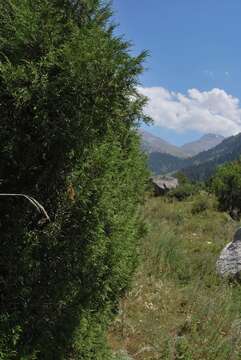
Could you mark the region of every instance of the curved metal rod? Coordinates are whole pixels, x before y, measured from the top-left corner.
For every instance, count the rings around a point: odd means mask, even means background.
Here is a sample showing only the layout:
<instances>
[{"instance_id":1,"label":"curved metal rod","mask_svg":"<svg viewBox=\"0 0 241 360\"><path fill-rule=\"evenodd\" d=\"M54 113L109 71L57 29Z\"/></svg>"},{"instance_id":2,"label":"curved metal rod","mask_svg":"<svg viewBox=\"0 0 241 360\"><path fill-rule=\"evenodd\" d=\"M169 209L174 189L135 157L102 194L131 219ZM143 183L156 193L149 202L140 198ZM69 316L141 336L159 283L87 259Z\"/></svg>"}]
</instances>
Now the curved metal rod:
<instances>
[{"instance_id":1,"label":"curved metal rod","mask_svg":"<svg viewBox=\"0 0 241 360\"><path fill-rule=\"evenodd\" d=\"M28 195L24 194L18 194L4 193L0 193L0 196L11 197L22 197L26 199L36 208L38 212L44 214L45 218L49 221L50 221L50 218L47 213L44 207L34 198Z\"/></svg>"}]
</instances>

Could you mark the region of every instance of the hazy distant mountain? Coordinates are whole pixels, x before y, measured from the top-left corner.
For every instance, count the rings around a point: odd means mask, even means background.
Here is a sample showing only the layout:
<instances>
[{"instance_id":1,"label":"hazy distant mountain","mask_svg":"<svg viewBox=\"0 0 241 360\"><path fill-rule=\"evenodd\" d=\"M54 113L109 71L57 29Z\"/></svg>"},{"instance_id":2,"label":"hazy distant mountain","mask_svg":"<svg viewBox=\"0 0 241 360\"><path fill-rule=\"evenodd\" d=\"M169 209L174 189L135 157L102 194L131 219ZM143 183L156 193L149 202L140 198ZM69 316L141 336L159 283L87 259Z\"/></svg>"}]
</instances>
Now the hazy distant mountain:
<instances>
[{"instance_id":1,"label":"hazy distant mountain","mask_svg":"<svg viewBox=\"0 0 241 360\"><path fill-rule=\"evenodd\" d=\"M220 144L224 139L224 137L220 135L211 134L207 134L202 136L199 140L188 143L183 145L181 148L186 154L190 156L194 156L201 152L206 151Z\"/></svg>"},{"instance_id":2,"label":"hazy distant mountain","mask_svg":"<svg viewBox=\"0 0 241 360\"><path fill-rule=\"evenodd\" d=\"M216 167L226 162L238 159L241 155L241 133L237 135L226 138L212 134L205 135L199 140L185 145L179 148L143 130L140 130L143 142L143 147L149 154L149 165L152 172L156 174L162 174L174 172L179 170L185 173L191 180L205 180L214 174ZM200 152L194 156L188 157L187 153L195 153ZM205 148L209 150L198 152L202 149L205 149Z\"/></svg>"},{"instance_id":3,"label":"hazy distant mountain","mask_svg":"<svg viewBox=\"0 0 241 360\"><path fill-rule=\"evenodd\" d=\"M173 172L180 170L181 171L188 176L191 180L195 180L199 181L207 179L215 173L216 167L225 163L225 162L232 161L239 158L241 155L241 133L239 134L225 139L219 144L215 147L206 151L201 152L195 156L187 158L179 158L177 157L159 153L151 153L149 156L149 161L150 169L156 174L161 174Z\"/></svg>"},{"instance_id":4,"label":"hazy distant mountain","mask_svg":"<svg viewBox=\"0 0 241 360\"><path fill-rule=\"evenodd\" d=\"M183 158L187 156L185 152L183 150L176 146L171 144L164 140L140 128L139 133L141 134L142 140L142 146L144 150L150 154L151 153L156 153L169 154L173 156L176 156L180 158Z\"/></svg>"}]
</instances>

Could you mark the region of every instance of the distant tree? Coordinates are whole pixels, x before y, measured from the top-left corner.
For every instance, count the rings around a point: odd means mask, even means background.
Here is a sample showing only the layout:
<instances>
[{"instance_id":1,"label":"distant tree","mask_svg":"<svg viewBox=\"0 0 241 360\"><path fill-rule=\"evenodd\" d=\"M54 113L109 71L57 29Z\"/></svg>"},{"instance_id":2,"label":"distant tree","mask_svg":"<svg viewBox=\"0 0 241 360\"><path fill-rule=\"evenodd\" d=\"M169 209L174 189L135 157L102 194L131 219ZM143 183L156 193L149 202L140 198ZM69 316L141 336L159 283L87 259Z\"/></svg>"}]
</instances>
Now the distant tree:
<instances>
[{"instance_id":1,"label":"distant tree","mask_svg":"<svg viewBox=\"0 0 241 360\"><path fill-rule=\"evenodd\" d=\"M216 195L218 200L220 210L228 212L232 217L236 219L240 219L241 213L241 160L236 160L238 161L231 162L219 167L216 172L215 176L213 177L212 184L212 188Z\"/></svg>"},{"instance_id":2,"label":"distant tree","mask_svg":"<svg viewBox=\"0 0 241 360\"><path fill-rule=\"evenodd\" d=\"M183 185L191 182L189 180L187 177L183 172L179 171L178 172L174 174L175 178L177 178L180 185Z\"/></svg>"},{"instance_id":3,"label":"distant tree","mask_svg":"<svg viewBox=\"0 0 241 360\"><path fill-rule=\"evenodd\" d=\"M142 109L146 99L137 93L137 77L142 72L145 53L135 57L130 54L128 43L114 34L110 8L99 0L0 0L0 176L0 193L23 193L35 198L46 208L51 220L49 224L41 226L32 207L14 198L0 199L0 359L109 359L105 341L105 332L117 308L119 299L127 288L136 262L136 243L140 233L138 210L144 189L147 175L136 132L140 119L145 119Z\"/></svg>"},{"instance_id":4,"label":"distant tree","mask_svg":"<svg viewBox=\"0 0 241 360\"><path fill-rule=\"evenodd\" d=\"M177 188L173 189L169 192L168 193L168 197L171 198L175 199L179 201L182 201L193 195L197 192L197 188L196 186L192 184L187 182L178 186Z\"/></svg>"}]
</instances>

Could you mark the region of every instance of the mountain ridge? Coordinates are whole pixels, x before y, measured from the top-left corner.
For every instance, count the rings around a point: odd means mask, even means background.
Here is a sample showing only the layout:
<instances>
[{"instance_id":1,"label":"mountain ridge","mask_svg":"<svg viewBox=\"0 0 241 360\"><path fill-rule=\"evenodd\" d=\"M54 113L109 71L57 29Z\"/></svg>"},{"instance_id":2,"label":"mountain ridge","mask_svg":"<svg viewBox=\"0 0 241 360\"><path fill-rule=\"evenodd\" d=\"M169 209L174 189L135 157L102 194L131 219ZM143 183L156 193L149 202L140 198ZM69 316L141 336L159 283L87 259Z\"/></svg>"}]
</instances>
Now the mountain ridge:
<instances>
[{"instance_id":1,"label":"mountain ridge","mask_svg":"<svg viewBox=\"0 0 241 360\"><path fill-rule=\"evenodd\" d=\"M185 158L187 156L185 152L180 148L155 135L154 135L147 131L142 129L139 129L139 133L141 136L142 142L142 146L143 150L150 154L151 153L155 152L160 153L167 154L181 158Z\"/></svg>"},{"instance_id":2,"label":"mountain ridge","mask_svg":"<svg viewBox=\"0 0 241 360\"><path fill-rule=\"evenodd\" d=\"M181 149L186 153L191 156L194 156L204 151L206 151L220 144L225 138L225 137L216 134L208 133L209 134L204 134L200 139L185 144L181 146Z\"/></svg>"},{"instance_id":3,"label":"mountain ridge","mask_svg":"<svg viewBox=\"0 0 241 360\"><path fill-rule=\"evenodd\" d=\"M160 137L149 132L143 129L139 129L139 133L141 136L142 142L142 146L143 150L150 154L151 153L160 153L167 154L181 158L185 158L194 156L201 152L208 150L216 146L224 140L224 136L209 133L202 136L197 140L191 142L187 142L187 143L181 146L177 146L168 142Z\"/></svg>"},{"instance_id":4,"label":"mountain ridge","mask_svg":"<svg viewBox=\"0 0 241 360\"><path fill-rule=\"evenodd\" d=\"M187 175L191 180L195 180L199 181L201 180L205 180L213 175L217 166L221 165L227 162L237 160L241 155L241 132L239 134L229 137L222 141L220 144L213 148L199 154L190 159L190 160L183 169L181 169L183 173Z\"/></svg>"},{"instance_id":5,"label":"mountain ridge","mask_svg":"<svg viewBox=\"0 0 241 360\"><path fill-rule=\"evenodd\" d=\"M179 158L177 157L159 153L156 152L149 154L149 161L150 169L156 174L162 174L169 173L177 171L181 171L188 177L192 180L198 181L202 181L207 179L213 175L217 166L224 164L225 162L232 161L238 159L241 155L241 133L238 134L227 138L226 137L223 141L213 148L202 152L192 157L186 158Z\"/></svg>"}]
</instances>

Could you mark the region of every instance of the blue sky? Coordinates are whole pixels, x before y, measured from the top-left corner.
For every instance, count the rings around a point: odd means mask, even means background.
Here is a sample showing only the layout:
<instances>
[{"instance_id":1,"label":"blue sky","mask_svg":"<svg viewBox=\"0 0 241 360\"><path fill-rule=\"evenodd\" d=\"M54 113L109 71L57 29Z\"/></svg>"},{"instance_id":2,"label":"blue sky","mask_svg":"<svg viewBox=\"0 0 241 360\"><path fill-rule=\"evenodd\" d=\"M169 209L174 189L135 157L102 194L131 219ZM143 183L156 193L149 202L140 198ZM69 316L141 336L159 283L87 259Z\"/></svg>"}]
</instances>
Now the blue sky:
<instances>
[{"instance_id":1,"label":"blue sky","mask_svg":"<svg viewBox=\"0 0 241 360\"><path fill-rule=\"evenodd\" d=\"M149 50L150 55L146 62L146 71L141 77L142 92L150 97L150 102L147 111L153 116L155 124L151 131L176 144L180 144L198 138L202 133L213 132L228 136L241 131L241 113L239 101L241 94L241 0L113 0L113 4L115 21L119 23L118 33L122 34L133 43L133 53L136 54L145 49Z\"/></svg>"}]
</instances>

